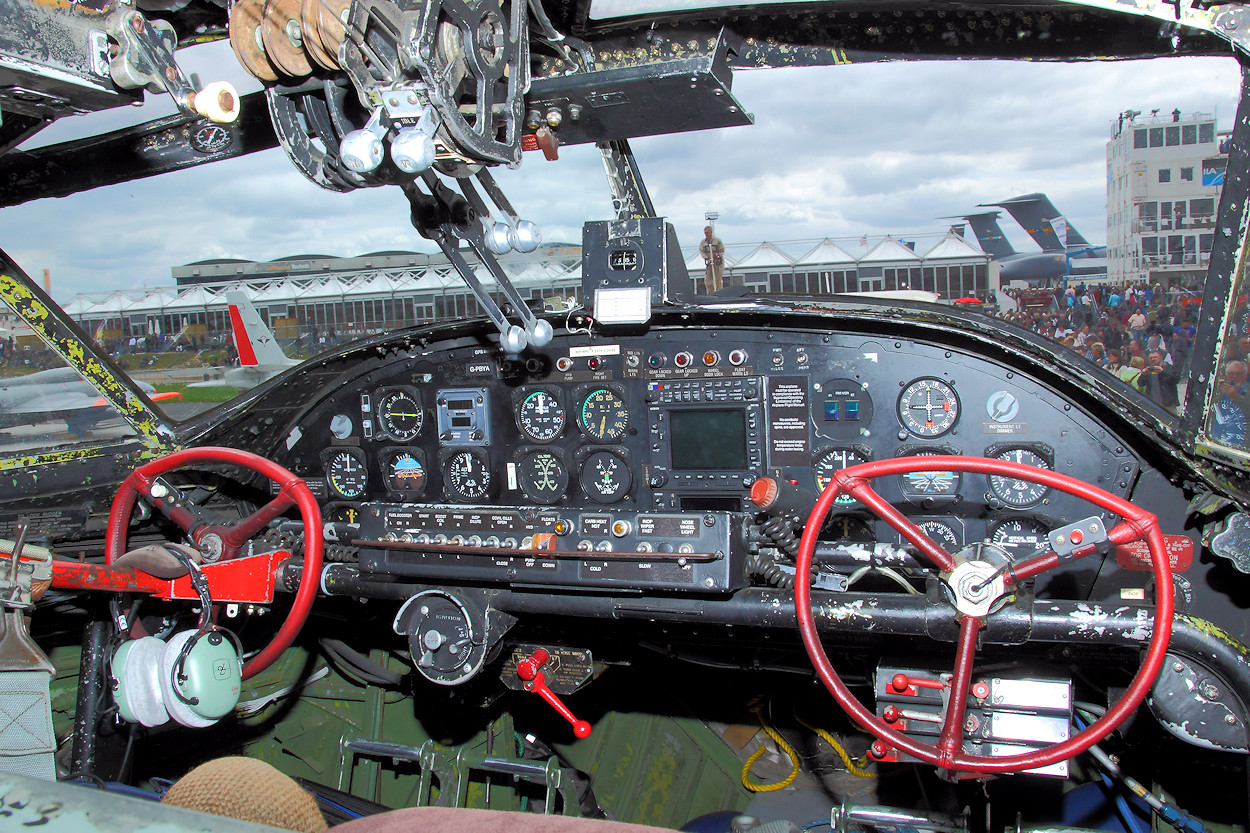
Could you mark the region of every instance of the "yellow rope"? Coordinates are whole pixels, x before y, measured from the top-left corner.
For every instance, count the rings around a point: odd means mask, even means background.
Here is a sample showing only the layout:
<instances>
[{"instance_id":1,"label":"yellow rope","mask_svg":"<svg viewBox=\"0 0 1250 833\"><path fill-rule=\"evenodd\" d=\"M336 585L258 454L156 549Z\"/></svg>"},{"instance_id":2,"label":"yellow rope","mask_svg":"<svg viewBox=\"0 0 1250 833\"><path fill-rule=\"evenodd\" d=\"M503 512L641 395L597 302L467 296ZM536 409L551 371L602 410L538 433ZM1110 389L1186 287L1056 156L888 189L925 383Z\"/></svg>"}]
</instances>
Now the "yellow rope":
<instances>
[{"instance_id":1,"label":"yellow rope","mask_svg":"<svg viewBox=\"0 0 1250 833\"><path fill-rule=\"evenodd\" d=\"M753 765L766 751L763 743L744 763L741 773L741 783L748 790L754 792L769 792L783 789L792 784L797 777L800 767L800 759L794 748L783 739L770 725L764 716L763 704L757 701L750 707L757 716L764 732L775 743L777 747L788 755L792 763L791 771L783 780L772 784L762 784L754 782L750 779L750 770Z\"/></svg>"},{"instance_id":2,"label":"yellow rope","mask_svg":"<svg viewBox=\"0 0 1250 833\"><path fill-rule=\"evenodd\" d=\"M854 776L864 778L874 778L879 776L875 773L864 769L852 759L838 740L825 730L810 724L799 717L798 721L804 726L814 732L833 748L844 764L848 772Z\"/></svg>"}]
</instances>

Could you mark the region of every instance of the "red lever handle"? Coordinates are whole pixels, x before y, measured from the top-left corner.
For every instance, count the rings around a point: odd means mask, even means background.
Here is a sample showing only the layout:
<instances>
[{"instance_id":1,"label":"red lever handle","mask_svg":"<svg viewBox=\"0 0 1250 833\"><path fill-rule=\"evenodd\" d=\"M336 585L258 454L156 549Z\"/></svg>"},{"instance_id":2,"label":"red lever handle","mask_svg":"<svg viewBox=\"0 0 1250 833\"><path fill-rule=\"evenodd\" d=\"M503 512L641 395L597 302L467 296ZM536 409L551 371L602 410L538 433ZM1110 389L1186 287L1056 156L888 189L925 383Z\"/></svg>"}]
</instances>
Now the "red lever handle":
<instances>
[{"instance_id":1,"label":"red lever handle","mask_svg":"<svg viewBox=\"0 0 1250 833\"><path fill-rule=\"evenodd\" d=\"M537 694L563 717L572 724L574 735L581 740L591 735L592 728L588 722L577 719L571 711L545 683L545 676L540 669L550 658L549 652L539 647L528 657L518 662L517 673L523 682L526 690Z\"/></svg>"},{"instance_id":2,"label":"red lever handle","mask_svg":"<svg viewBox=\"0 0 1250 833\"><path fill-rule=\"evenodd\" d=\"M921 688L942 689L947 687L947 683L941 680L932 680L921 678L910 677L904 674L900 673L893 676L891 680L891 686L895 692L901 693L908 693L910 688Z\"/></svg>"}]
</instances>

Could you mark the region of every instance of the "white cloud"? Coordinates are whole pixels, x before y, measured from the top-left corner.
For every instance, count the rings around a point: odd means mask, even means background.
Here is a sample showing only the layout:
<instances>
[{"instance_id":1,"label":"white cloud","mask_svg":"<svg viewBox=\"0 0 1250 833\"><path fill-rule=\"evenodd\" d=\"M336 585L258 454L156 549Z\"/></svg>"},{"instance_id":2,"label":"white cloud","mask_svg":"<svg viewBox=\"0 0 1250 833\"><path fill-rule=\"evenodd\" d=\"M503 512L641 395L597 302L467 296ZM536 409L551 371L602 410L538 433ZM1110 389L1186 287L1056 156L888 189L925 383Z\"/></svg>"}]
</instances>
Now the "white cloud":
<instances>
[{"instance_id":1,"label":"white cloud","mask_svg":"<svg viewBox=\"0 0 1250 833\"><path fill-rule=\"evenodd\" d=\"M943 216L964 214L981 204L1040 190L1093 242L1105 239L1105 145L1112 119L1123 109L1218 112L1222 127L1230 128L1240 77L1232 59L1176 59L1145 62L1054 64L995 62L897 63L742 72L734 76L734 94L757 119L754 126L635 139L632 144L658 210L674 224L687 248L696 244L707 211L719 211L718 234L740 254L762 240L778 242L892 233L910 239L944 232ZM0 245L35 275L49 267L58 299L78 293L170 282L170 267L217 256L264 260L301 253L351 255L386 249L436 250L409 225L407 203L399 189L388 187L341 194L324 191L303 179L278 149L252 156L55 200L42 200L0 211ZM539 223L547 240L580 242L582 222L613 216L600 156L592 146L562 147L557 163L528 152L520 170L494 174L520 214ZM1032 245L1013 223L1003 224L1021 250ZM115 122L119 113L98 114Z\"/></svg>"}]
</instances>

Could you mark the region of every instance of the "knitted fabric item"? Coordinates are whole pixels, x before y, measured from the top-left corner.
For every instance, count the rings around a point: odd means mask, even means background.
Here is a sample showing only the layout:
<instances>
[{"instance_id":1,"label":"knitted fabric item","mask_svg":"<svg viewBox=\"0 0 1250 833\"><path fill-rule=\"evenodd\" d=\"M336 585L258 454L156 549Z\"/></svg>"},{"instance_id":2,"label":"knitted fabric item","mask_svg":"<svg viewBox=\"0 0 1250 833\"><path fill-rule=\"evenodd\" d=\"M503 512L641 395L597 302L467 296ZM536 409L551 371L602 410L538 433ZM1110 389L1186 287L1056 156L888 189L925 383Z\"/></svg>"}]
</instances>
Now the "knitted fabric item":
<instances>
[{"instance_id":1,"label":"knitted fabric item","mask_svg":"<svg viewBox=\"0 0 1250 833\"><path fill-rule=\"evenodd\" d=\"M328 828L314 798L289 777L263 761L241 757L228 757L213 760L196 767L171 787L161 801L183 808L306 833L320 833Z\"/></svg>"}]
</instances>

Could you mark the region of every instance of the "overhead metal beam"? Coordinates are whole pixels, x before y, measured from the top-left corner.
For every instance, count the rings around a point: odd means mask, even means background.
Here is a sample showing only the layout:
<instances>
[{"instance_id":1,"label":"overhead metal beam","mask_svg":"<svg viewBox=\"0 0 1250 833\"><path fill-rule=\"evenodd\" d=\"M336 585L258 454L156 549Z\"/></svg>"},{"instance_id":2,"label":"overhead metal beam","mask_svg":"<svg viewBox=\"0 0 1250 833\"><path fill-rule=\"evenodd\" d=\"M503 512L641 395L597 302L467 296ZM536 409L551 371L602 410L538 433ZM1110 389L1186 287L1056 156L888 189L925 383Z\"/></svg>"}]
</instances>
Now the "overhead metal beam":
<instances>
[{"instance_id":1,"label":"overhead metal beam","mask_svg":"<svg viewBox=\"0 0 1250 833\"><path fill-rule=\"evenodd\" d=\"M242 96L240 117L233 124L215 124L201 117L179 114L88 138L51 145L28 151L13 150L0 158L0 207L19 204L43 197L62 197L99 187L150 177L276 147L278 143L263 93L259 92Z\"/></svg>"}]
</instances>

